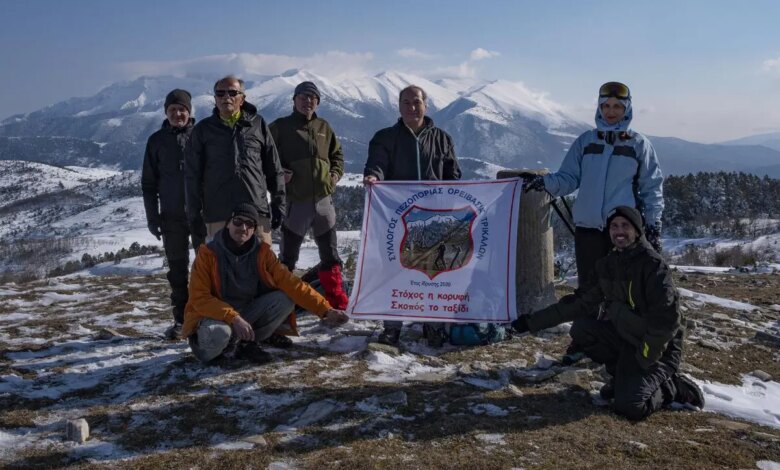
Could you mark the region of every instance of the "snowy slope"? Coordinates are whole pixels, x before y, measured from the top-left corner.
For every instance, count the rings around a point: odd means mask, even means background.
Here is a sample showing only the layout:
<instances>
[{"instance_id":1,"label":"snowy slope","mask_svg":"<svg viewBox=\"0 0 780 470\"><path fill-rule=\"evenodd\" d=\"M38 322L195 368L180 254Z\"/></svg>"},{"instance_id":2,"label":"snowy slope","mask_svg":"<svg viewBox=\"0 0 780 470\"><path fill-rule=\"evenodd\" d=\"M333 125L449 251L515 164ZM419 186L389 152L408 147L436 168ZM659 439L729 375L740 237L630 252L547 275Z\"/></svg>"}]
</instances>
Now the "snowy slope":
<instances>
[{"instance_id":1,"label":"snowy slope","mask_svg":"<svg viewBox=\"0 0 780 470\"><path fill-rule=\"evenodd\" d=\"M70 189L93 181L110 177L118 174L118 172L99 168L67 167L56 167L40 163L14 160L8 161L0 161L0 208L15 202L59 189Z\"/></svg>"}]
</instances>

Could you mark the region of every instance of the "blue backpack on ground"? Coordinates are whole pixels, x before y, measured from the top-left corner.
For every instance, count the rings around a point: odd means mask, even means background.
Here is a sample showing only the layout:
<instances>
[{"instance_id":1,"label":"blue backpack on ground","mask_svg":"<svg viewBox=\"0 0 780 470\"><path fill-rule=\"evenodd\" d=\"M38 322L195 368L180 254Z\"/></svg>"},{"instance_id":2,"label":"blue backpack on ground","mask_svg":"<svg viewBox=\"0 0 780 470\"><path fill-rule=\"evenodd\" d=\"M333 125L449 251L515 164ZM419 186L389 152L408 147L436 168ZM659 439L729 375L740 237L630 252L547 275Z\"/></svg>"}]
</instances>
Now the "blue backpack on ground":
<instances>
[{"instance_id":1,"label":"blue backpack on ground","mask_svg":"<svg viewBox=\"0 0 780 470\"><path fill-rule=\"evenodd\" d=\"M502 341L508 338L507 329L505 325L494 323L465 323L461 324L455 324L451 325L449 335L451 344L462 346L486 345Z\"/></svg>"}]
</instances>

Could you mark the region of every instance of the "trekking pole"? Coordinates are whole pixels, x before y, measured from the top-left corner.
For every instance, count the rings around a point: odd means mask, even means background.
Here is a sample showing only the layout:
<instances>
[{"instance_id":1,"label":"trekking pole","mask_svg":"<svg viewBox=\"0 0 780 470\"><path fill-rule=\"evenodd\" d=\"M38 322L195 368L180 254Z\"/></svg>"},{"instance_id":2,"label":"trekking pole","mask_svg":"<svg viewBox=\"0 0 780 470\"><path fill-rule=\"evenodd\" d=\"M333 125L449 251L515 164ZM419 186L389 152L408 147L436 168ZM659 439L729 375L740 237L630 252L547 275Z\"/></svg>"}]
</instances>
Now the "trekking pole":
<instances>
[{"instance_id":1,"label":"trekking pole","mask_svg":"<svg viewBox=\"0 0 780 470\"><path fill-rule=\"evenodd\" d=\"M571 233L574 235L575 231L573 224L570 222L569 218L564 215L557 203L558 199L554 197L550 204ZM564 201L565 206L571 216L571 210L566 202Z\"/></svg>"}]
</instances>

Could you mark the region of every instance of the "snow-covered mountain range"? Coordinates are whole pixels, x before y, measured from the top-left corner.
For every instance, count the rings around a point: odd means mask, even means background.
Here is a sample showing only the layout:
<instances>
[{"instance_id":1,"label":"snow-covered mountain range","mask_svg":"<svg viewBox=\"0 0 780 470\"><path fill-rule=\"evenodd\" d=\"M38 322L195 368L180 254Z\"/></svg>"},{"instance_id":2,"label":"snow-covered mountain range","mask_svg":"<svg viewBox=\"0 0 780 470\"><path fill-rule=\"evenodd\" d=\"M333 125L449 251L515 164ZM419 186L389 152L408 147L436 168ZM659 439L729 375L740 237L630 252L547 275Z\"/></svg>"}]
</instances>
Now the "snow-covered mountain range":
<instances>
[{"instance_id":1,"label":"snow-covered mountain range","mask_svg":"<svg viewBox=\"0 0 780 470\"><path fill-rule=\"evenodd\" d=\"M394 124L398 117L397 98L399 91L410 84L418 84L428 93L429 113L437 124L453 135L459 156L508 167L538 166L556 166L573 138L588 126L569 115L562 106L518 83L504 81L444 80L436 83L421 77L394 72L336 81L304 71L293 70L274 77L246 77L247 100L256 105L268 122L291 112L293 88L302 81L311 80L318 84L323 98L318 114L329 120L343 142L348 170L360 172L366 157L368 141L377 130ZM212 79L166 77L144 77L131 81L112 84L91 97L73 98L24 115L13 116L0 123L0 159L34 160L62 165L109 165L119 169L135 169L139 168L145 139L159 127L164 117L162 109L165 94L173 88L186 88L193 94L193 105L196 118L207 116L213 108Z\"/></svg>"},{"instance_id":2,"label":"snow-covered mountain range","mask_svg":"<svg viewBox=\"0 0 780 470\"><path fill-rule=\"evenodd\" d=\"M323 96L319 114L329 120L342 141L348 171L362 172L369 140L377 130L392 125L398 118L397 97L400 90L411 83L424 87L428 95L429 113L436 124L452 134L459 158L468 158L466 177L487 173L490 165L511 168L557 168L573 138L592 126L575 118L560 104L518 82L469 79L431 81L419 76L389 71L373 76L354 77L337 81L302 70L292 70L276 76L246 76L247 98L269 122L291 112L293 88L303 80L315 81ZM90 97L71 98L36 111L8 118L0 123L0 160L30 160L59 165L108 166L118 170L139 169L146 138L159 127L164 118L162 108L165 94L173 88L185 88L193 94L194 116L199 119L209 115L213 107L212 89L214 78L158 76L111 84ZM698 171L737 170L780 177L780 149L751 140L732 142L722 145L694 143L670 137L653 137L653 141L666 174L681 174Z\"/></svg>"}]
</instances>

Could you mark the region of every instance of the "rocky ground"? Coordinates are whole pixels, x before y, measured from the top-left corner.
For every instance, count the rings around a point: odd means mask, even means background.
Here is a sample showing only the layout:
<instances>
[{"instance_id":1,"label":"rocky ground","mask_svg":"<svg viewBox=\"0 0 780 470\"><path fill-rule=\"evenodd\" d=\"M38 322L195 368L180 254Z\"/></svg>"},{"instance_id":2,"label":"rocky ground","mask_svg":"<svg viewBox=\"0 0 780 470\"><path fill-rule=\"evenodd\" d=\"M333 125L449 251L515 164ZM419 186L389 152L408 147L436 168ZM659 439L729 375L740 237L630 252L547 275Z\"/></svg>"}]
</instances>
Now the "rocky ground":
<instances>
[{"instance_id":1,"label":"rocky ground","mask_svg":"<svg viewBox=\"0 0 780 470\"><path fill-rule=\"evenodd\" d=\"M47 468L68 466L90 468L529 468L769 468L780 459L780 417L776 410L759 410L767 426L711 411L665 410L636 425L614 415L596 393L604 379L601 368L587 361L565 368L556 362L568 344L564 327L537 337L522 336L491 346L432 350L419 341L420 327L407 329L400 350L375 344L377 322L352 323L331 331L309 316L301 320L303 334L289 350L271 349L276 361L260 366L242 362L204 367L192 358L184 342L165 342L158 335L169 322L165 276L127 274L63 278L20 285L0 285L0 466L7 468ZM718 384L733 384L754 397L775 393L780 367L780 274L675 274L680 287L689 329L683 369L709 389L714 402L728 401ZM83 444L66 440L64 422L84 417L91 431ZM741 302L726 305L700 293Z\"/></svg>"}]
</instances>

